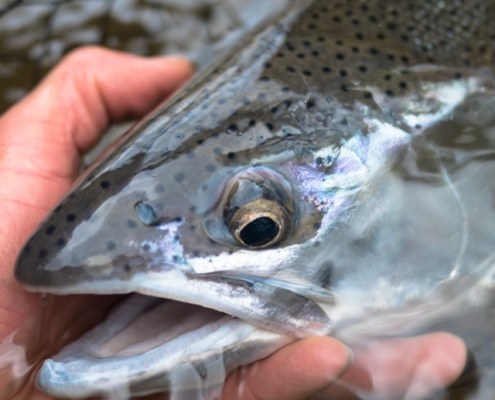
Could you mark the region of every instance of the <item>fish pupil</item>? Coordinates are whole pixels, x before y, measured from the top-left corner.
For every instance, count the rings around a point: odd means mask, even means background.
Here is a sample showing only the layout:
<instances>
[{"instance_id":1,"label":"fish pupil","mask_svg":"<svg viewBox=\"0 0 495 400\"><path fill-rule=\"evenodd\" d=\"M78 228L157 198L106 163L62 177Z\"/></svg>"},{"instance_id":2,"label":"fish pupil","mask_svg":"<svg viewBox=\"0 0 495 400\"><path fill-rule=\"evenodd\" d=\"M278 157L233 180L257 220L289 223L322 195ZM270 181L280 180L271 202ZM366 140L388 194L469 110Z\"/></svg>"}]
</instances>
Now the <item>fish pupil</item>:
<instances>
[{"instance_id":1,"label":"fish pupil","mask_svg":"<svg viewBox=\"0 0 495 400\"><path fill-rule=\"evenodd\" d=\"M277 224L270 218L266 217L261 217L254 220L245 226L240 233L240 237L245 244L249 246L254 247L262 246L270 242L275 238L277 234L279 229Z\"/></svg>"}]
</instances>

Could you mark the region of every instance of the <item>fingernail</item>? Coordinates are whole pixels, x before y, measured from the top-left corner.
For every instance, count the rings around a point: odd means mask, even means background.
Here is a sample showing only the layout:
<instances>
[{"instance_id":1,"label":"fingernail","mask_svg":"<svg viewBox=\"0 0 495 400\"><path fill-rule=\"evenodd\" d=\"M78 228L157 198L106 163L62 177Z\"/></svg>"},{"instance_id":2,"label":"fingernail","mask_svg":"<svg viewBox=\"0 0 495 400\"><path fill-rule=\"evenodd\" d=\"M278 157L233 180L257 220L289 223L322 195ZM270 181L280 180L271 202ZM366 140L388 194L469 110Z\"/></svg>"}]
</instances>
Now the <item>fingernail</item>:
<instances>
[{"instance_id":1,"label":"fingernail","mask_svg":"<svg viewBox=\"0 0 495 400\"><path fill-rule=\"evenodd\" d=\"M353 351L349 346L345 345L345 347L348 352L349 356L348 361L348 366L347 364L346 371L354 362L355 356Z\"/></svg>"}]
</instances>

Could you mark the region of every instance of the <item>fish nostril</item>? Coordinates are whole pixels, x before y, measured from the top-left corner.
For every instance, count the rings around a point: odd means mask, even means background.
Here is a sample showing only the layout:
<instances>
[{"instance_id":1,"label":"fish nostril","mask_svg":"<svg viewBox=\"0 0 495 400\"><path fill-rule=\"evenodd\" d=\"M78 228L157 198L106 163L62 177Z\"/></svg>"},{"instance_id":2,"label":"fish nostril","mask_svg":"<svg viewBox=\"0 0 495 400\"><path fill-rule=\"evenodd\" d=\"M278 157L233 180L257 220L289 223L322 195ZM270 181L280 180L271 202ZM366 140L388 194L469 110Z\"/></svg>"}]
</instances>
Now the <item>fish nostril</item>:
<instances>
[{"instance_id":1,"label":"fish nostril","mask_svg":"<svg viewBox=\"0 0 495 400\"><path fill-rule=\"evenodd\" d=\"M156 224L158 221L158 217L157 219L156 213L152 206L148 205L143 202L138 202L135 206L135 210L136 214L139 219L144 225L149 226Z\"/></svg>"}]
</instances>

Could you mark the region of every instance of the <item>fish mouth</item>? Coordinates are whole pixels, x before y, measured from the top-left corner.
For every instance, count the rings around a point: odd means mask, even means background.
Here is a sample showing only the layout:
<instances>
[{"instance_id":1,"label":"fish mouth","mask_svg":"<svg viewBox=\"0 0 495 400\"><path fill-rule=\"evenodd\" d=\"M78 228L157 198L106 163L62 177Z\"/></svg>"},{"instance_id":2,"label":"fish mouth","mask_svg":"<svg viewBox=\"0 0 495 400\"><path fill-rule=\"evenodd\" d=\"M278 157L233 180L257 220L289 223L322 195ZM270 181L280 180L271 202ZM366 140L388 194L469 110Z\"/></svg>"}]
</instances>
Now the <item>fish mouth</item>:
<instances>
[{"instance_id":1,"label":"fish mouth","mask_svg":"<svg viewBox=\"0 0 495 400\"><path fill-rule=\"evenodd\" d=\"M113 310L105 321L65 348L52 359L45 361L37 376L37 384L42 391L54 397L85 398L95 396L141 396L159 392L203 391L221 387L227 375L238 366L245 365L268 356L281 347L301 337L331 332L332 322L318 303L328 294L325 290L319 291L301 283L231 271L197 274L190 268L167 264L158 269L139 271L127 276L95 274L91 277L92 269L86 269L86 279L60 286L54 284L30 289L58 294L131 294ZM66 274L65 270L46 270L50 274Z\"/></svg>"},{"instance_id":2,"label":"fish mouth","mask_svg":"<svg viewBox=\"0 0 495 400\"><path fill-rule=\"evenodd\" d=\"M197 305L133 293L116 307L105 321L65 348L52 359L45 361L37 377L37 383L40 389L54 397L82 398L101 395L141 396L164 391L171 392L193 390L205 390L221 386L228 373L240 365L244 365L265 357L294 340L295 338L259 328L240 319L224 313Z\"/></svg>"}]
</instances>

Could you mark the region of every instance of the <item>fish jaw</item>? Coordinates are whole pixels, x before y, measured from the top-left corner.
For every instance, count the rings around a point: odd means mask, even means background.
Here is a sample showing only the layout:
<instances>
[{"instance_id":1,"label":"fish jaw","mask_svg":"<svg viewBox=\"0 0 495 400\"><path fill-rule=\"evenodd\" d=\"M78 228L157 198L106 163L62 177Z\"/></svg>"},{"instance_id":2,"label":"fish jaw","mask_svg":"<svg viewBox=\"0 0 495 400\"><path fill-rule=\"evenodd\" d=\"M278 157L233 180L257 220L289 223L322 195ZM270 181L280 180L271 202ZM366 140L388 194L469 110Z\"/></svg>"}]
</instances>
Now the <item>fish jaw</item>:
<instances>
[{"instance_id":1,"label":"fish jaw","mask_svg":"<svg viewBox=\"0 0 495 400\"><path fill-rule=\"evenodd\" d=\"M37 378L37 385L47 394L56 397L84 398L99 395L141 396L153 393L167 391L204 390L221 385L230 371L237 367L265 357L296 339L261 329L250 324L222 313L187 304L135 294L127 298L111 312L107 320L64 349L52 359L45 361Z\"/></svg>"}]
</instances>

